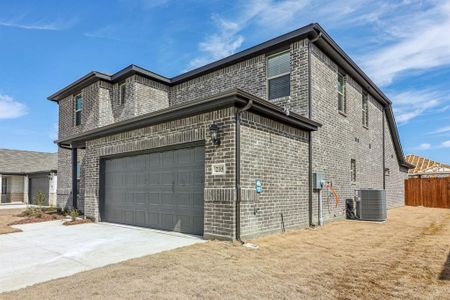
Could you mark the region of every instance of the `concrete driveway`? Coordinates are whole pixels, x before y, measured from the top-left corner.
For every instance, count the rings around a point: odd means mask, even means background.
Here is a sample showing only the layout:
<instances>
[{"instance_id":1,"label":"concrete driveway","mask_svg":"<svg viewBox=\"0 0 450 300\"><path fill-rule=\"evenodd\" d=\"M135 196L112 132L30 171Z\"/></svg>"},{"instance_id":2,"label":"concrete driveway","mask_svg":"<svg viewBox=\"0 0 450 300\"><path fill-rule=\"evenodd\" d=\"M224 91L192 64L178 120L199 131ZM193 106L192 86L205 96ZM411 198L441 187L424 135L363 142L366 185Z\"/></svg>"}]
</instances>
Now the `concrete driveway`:
<instances>
[{"instance_id":1,"label":"concrete driveway","mask_svg":"<svg viewBox=\"0 0 450 300\"><path fill-rule=\"evenodd\" d=\"M61 221L47 222L13 226L24 230L22 232L0 235L0 292L10 291L38 283L66 276L130 259L203 242L200 237L142 228L105 223L94 223L69 226L63 226Z\"/></svg>"}]
</instances>

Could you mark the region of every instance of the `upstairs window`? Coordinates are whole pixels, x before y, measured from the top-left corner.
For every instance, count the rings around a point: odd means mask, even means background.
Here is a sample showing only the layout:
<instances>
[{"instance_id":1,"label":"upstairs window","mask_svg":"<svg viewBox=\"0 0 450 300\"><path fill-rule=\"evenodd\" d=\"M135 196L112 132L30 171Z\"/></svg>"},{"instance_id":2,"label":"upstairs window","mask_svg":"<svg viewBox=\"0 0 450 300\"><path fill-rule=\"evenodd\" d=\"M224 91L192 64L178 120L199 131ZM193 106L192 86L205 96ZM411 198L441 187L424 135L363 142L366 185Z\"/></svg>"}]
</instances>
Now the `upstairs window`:
<instances>
[{"instance_id":1,"label":"upstairs window","mask_svg":"<svg viewBox=\"0 0 450 300\"><path fill-rule=\"evenodd\" d=\"M270 100L278 98L285 97L290 95L290 52L282 52L268 57L267 64L268 93L268 99Z\"/></svg>"},{"instance_id":2,"label":"upstairs window","mask_svg":"<svg viewBox=\"0 0 450 300\"><path fill-rule=\"evenodd\" d=\"M346 95L346 91L345 87L346 79L344 74L340 72L338 72L337 80L337 84L338 104L338 110L343 113L346 114L347 110Z\"/></svg>"},{"instance_id":3,"label":"upstairs window","mask_svg":"<svg viewBox=\"0 0 450 300\"><path fill-rule=\"evenodd\" d=\"M363 126L368 128L369 123L369 119L368 102L368 94L364 92L363 91L362 98L362 122Z\"/></svg>"},{"instance_id":4,"label":"upstairs window","mask_svg":"<svg viewBox=\"0 0 450 300\"><path fill-rule=\"evenodd\" d=\"M125 104L126 96L126 83L123 83L119 85L119 105L121 105Z\"/></svg>"},{"instance_id":5,"label":"upstairs window","mask_svg":"<svg viewBox=\"0 0 450 300\"><path fill-rule=\"evenodd\" d=\"M351 159L351 182L356 182L357 177L356 172L356 161L355 159Z\"/></svg>"},{"instance_id":6,"label":"upstairs window","mask_svg":"<svg viewBox=\"0 0 450 300\"><path fill-rule=\"evenodd\" d=\"M81 120L83 105L83 99L81 94L79 94L75 96L75 126L81 125Z\"/></svg>"}]
</instances>

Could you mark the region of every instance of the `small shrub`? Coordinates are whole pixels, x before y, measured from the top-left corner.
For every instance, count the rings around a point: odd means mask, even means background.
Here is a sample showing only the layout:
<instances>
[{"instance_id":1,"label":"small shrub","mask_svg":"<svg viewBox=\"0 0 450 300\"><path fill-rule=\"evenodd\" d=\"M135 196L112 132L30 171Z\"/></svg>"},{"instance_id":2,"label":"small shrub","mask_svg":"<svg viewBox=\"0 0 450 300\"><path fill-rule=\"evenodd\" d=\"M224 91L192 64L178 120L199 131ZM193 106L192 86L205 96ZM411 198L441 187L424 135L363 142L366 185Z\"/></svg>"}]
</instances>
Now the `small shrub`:
<instances>
[{"instance_id":1,"label":"small shrub","mask_svg":"<svg viewBox=\"0 0 450 300\"><path fill-rule=\"evenodd\" d=\"M49 207L43 210L48 214L56 214L58 211L56 207L52 206L50 207Z\"/></svg>"},{"instance_id":2,"label":"small shrub","mask_svg":"<svg viewBox=\"0 0 450 300\"><path fill-rule=\"evenodd\" d=\"M42 205L43 207L46 201L46 198L44 193L40 191L38 191L35 196L34 199L34 204L41 207Z\"/></svg>"},{"instance_id":3,"label":"small shrub","mask_svg":"<svg viewBox=\"0 0 450 300\"><path fill-rule=\"evenodd\" d=\"M32 216L34 213L34 209L31 207L26 207L28 208L19 215L21 217L25 217Z\"/></svg>"},{"instance_id":4,"label":"small shrub","mask_svg":"<svg viewBox=\"0 0 450 300\"><path fill-rule=\"evenodd\" d=\"M65 214L68 216L70 216L71 220L71 221L75 221L80 214L78 210L76 209L72 209L70 210Z\"/></svg>"}]
</instances>

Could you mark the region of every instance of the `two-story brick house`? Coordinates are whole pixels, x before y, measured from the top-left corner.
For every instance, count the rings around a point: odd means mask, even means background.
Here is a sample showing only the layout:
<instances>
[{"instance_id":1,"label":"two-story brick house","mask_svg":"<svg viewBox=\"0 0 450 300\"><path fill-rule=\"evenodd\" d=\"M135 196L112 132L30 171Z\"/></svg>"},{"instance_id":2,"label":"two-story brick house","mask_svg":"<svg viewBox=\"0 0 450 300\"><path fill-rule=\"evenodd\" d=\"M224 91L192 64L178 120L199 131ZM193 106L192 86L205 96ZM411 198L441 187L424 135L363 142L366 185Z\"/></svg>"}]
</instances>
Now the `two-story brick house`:
<instances>
[{"instance_id":1,"label":"two-story brick house","mask_svg":"<svg viewBox=\"0 0 450 300\"><path fill-rule=\"evenodd\" d=\"M59 124L58 205L62 207L75 206L89 216L99 220L198 234L206 238L243 239L291 228L308 226L317 223L318 193L312 187L312 175L316 172L324 173L341 201L324 200L323 212L326 221L344 217L345 199L354 197L354 191L361 188L385 189L389 208L404 205L403 182L410 166L404 159L390 101L318 24L312 24L171 79L132 65L112 75L92 72L49 97L59 105Z\"/></svg>"}]
</instances>

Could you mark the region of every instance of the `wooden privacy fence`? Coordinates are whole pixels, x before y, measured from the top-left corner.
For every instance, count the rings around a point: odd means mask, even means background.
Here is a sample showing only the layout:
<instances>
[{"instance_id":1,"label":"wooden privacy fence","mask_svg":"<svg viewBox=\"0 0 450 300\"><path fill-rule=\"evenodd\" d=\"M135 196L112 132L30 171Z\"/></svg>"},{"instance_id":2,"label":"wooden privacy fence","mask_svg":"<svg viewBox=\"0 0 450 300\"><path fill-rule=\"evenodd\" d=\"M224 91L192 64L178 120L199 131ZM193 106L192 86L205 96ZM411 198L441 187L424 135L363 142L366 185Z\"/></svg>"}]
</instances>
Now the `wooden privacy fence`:
<instances>
[{"instance_id":1,"label":"wooden privacy fence","mask_svg":"<svg viewBox=\"0 0 450 300\"><path fill-rule=\"evenodd\" d=\"M434 177L432 178L410 178L405 181L405 204L411 206L420 206L440 208L450 208L450 177Z\"/></svg>"}]
</instances>

